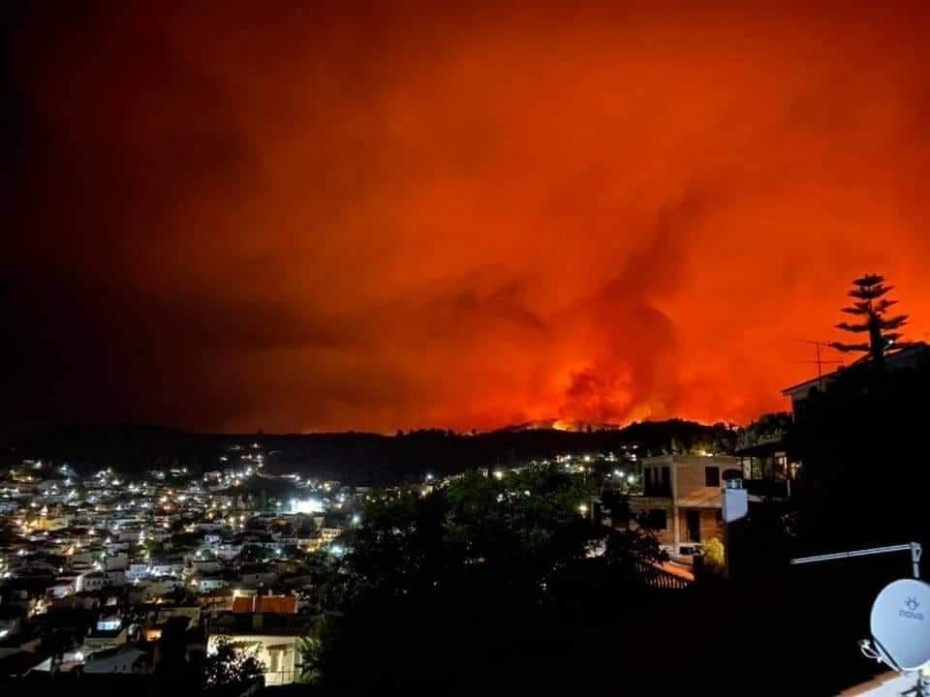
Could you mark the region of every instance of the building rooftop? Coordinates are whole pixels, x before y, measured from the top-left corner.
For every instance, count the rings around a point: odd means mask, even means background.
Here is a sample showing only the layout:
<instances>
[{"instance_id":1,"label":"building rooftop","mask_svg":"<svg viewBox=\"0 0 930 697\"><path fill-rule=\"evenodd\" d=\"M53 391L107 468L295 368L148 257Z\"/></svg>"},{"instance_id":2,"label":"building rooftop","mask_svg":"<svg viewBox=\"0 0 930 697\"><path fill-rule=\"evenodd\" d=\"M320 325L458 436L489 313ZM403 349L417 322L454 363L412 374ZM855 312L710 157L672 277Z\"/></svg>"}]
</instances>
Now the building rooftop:
<instances>
[{"instance_id":1,"label":"building rooftop","mask_svg":"<svg viewBox=\"0 0 930 697\"><path fill-rule=\"evenodd\" d=\"M250 597L234 597L232 612L236 614L249 614L257 612L272 614L297 614L297 598L293 596L252 596Z\"/></svg>"},{"instance_id":2,"label":"building rooftop","mask_svg":"<svg viewBox=\"0 0 930 697\"><path fill-rule=\"evenodd\" d=\"M309 629L312 618L306 616L293 614L263 614L259 613L241 614L225 613L209 624L209 633L213 635L233 634L240 635L268 635L297 636L304 635Z\"/></svg>"},{"instance_id":3,"label":"building rooftop","mask_svg":"<svg viewBox=\"0 0 930 697\"><path fill-rule=\"evenodd\" d=\"M886 368L892 371L912 367L918 363L930 360L930 345L924 342L916 342L885 354ZM835 380L845 372L868 364L870 360L867 355L848 366L842 367L818 377L809 379L783 389L782 394L793 399L806 397L811 389L820 388Z\"/></svg>"}]
</instances>

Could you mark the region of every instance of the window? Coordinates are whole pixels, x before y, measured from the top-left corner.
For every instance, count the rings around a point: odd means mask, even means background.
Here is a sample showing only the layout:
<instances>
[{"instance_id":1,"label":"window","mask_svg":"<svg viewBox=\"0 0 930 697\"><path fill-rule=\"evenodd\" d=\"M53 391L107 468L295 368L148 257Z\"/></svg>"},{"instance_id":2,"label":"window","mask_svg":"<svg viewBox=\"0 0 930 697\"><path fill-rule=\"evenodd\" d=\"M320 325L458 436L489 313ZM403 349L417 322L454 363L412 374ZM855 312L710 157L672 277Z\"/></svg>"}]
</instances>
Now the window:
<instances>
[{"instance_id":1,"label":"window","mask_svg":"<svg viewBox=\"0 0 930 697\"><path fill-rule=\"evenodd\" d=\"M644 493L646 496L667 497L671 496L671 474L669 466L659 468L646 468L645 471L646 478L644 488Z\"/></svg>"},{"instance_id":2,"label":"window","mask_svg":"<svg viewBox=\"0 0 930 697\"><path fill-rule=\"evenodd\" d=\"M646 526L655 531L667 530L667 512L663 509L650 509L647 514L646 519Z\"/></svg>"},{"instance_id":3,"label":"window","mask_svg":"<svg viewBox=\"0 0 930 697\"><path fill-rule=\"evenodd\" d=\"M270 650L269 653L270 659L268 672L273 673L277 673L282 670L281 665L281 650Z\"/></svg>"},{"instance_id":4,"label":"window","mask_svg":"<svg viewBox=\"0 0 930 697\"><path fill-rule=\"evenodd\" d=\"M720 471L718 467L705 467L705 486L709 487L720 488Z\"/></svg>"},{"instance_id":5,"label":"window","mask_svg":"<svg viewBox=\"0 0 930 697\"><path fill-rule=\"evenodd\" d=\"M686 528L687 538L689 542L701 542L700 511L694 510L688 510L686 513Z\"/></svg>"}]
</instances>

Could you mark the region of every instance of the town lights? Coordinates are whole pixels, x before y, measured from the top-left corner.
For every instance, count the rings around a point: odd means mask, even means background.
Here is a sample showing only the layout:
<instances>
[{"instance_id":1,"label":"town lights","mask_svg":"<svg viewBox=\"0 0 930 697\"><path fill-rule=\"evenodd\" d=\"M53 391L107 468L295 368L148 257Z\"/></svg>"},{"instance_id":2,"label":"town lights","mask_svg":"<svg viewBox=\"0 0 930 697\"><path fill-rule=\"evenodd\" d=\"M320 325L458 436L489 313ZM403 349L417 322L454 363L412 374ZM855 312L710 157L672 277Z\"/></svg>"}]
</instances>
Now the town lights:
<instances>
[{"instance_id":1,"label":"town lights","mask_svg":"<svg viewBox=\"0 0 930 697\"><path fill-rule=\"evenodd\" d=\"M305 500L292 499L290 502L291 511L294 513L306 514L310 514L322 512L325 509L323 503L320 499L310 498Z\"/></svg>"}]
</instances>

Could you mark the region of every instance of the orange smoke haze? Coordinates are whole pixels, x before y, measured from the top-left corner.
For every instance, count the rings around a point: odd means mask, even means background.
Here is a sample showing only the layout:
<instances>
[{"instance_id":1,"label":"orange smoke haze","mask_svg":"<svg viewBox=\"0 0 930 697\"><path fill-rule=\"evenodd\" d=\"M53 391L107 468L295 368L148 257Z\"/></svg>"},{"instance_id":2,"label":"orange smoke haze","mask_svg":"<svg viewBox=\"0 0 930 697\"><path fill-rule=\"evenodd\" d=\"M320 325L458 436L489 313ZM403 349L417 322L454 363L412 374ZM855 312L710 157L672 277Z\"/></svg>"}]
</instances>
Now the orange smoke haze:
<instances>
[{"instance_id":1,"label":"orange smoke haze","mask_svg":"<svg viewBox=\"0 0 930 697\"><path fill-rule=\"evenodd\" d=\"M145 13L125 2L61 14L25 12L16 40L20 106L13 241L6 250L21 342L16 399L33 414L152 421L200 429L289 431L425 427L483 428L545 417L619 422L668 417L742 422L787 405L779 389L815 373L813 340L832 341L850 279L869 271L885 274L911 320L906 337L920 340L930 328L930 206L925 190L930 156L930 23L916 4L873 3L871 9L781 3L734 10L657 3L572 5L570 11L532 5L429 3L352 8L350 3L158 3Z\"/></svg>"}]
</instances>

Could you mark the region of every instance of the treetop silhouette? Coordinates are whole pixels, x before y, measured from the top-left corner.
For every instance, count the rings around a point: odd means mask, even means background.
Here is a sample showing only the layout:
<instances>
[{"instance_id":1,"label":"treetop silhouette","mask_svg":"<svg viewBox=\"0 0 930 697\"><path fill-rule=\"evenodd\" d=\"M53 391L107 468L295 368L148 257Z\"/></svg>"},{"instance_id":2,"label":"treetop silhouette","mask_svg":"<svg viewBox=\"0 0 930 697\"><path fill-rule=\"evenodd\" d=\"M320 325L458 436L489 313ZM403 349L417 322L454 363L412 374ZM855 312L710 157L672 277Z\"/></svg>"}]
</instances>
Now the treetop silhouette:
<instances>
[{"instance_id":1,"label":"treetop silhouette","mask_svg":"<svg viewBox=\"0 0 930 697\"><path fill-rule=\"evenodd\" d=\"M905 314L890 315L889 310L899 302L885 297L894 287L885 284L885 278L877 274L868 274L852 281L854 288L846 293L854 300L850 306L842 308L843 312L859 319L852 322L843 321L835 326L839 329L856 334L867 334L869 340L851 343L839 342L831 342L831 347L843 352L858 352L867 354L877 368L883 366L885 353L893 347L899 348L905 345L898 340L903 336L899 330L907 321L909 317Z\"/></svg>"}]
</instances>

